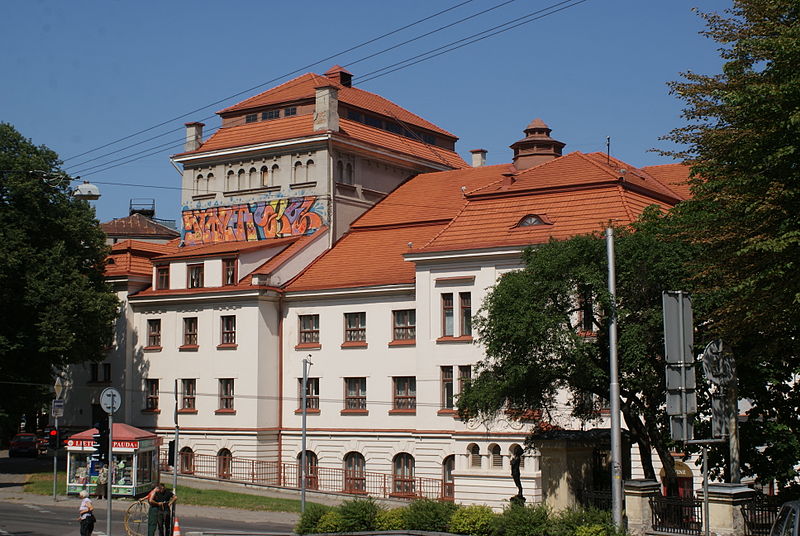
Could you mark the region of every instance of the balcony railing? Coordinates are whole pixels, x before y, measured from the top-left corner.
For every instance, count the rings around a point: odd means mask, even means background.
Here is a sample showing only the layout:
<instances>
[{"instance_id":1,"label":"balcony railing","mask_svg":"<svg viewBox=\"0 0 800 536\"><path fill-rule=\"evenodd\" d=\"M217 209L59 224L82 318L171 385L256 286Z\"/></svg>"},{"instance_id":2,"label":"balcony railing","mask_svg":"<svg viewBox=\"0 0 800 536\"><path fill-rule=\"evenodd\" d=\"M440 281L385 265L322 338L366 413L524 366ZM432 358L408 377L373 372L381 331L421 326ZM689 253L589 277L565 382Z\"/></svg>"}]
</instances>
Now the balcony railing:
<instances>
[{"instance_id":1,"label":"balcony railing","mask_svg":"<svg viewBox=\"0 0 800 536\"><path fill-rule=\"evenodd\" d=\"M409 477L366 471L360 472L348 471L342 468L312 466L308 472L306 489L312 490L359 495L367 495L378 498L396 497L405 498L422 498L452 500L449 487L443 486L442 480L428 477ZM299 489L301 485L301 477L300 464L232 457L181 452L179 456L180 474L239 482ZM162 470L169 470L167 450L160 450L160 464Z\"/></svg>"}]
</instances>

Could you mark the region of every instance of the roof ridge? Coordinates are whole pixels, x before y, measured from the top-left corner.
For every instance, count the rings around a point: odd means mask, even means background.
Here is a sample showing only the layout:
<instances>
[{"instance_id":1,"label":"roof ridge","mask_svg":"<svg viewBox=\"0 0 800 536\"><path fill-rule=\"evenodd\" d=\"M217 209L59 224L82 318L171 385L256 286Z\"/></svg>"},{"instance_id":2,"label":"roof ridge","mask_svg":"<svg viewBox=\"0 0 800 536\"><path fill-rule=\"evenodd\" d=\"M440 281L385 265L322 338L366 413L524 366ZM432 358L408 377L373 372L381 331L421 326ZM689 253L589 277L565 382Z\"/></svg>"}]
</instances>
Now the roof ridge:
<instances>
[{"instance_id":1,"label":"roof ridge","mask_svg":"<svg viewBox=\"0 0 800 536\"><path fill-rule=\"evenodd\" d=\"M622 184L618 184L617 187L618 194L620 198L622 205L625 210L628 217L629 222L636 221L631 210L627 199L625 195L625 189Z\"/></svg>"},{"instance_id":2,"label":"roof ridge","mask_svg":"<svg viewBox=\"0 0 800 536\"><path fill-rule=\"evenodd\" d=\"M257 94L247 98L241 101L214 113L219 115L228 111L234 111L233 109L237 107L237 111L248 107L244 105L242 108L238 108L246 103L267 93L281 89L285 89L286 86L305 77L314 76L320 76L310 71L299 75L291 79L281 83L277 86L267 89Z\"/></svg>"},{"instance_id":3,"label":"roof ridge","mask_svg":"<svg viewBox=\"0 0 800 536\"><path fill-rule=\"evenodd\" d=\"M419 249L424 249L430 245L444 232L452 226L457 218L462 214L463 214L470 202L466 197L463 206L459 210L442 229L438 232L424 245Z\"/></svg>"},{"instance_id":4,"label":"roof ridge","mask_svg":"<svg viewBox=\"0 0 800 536\"><path fill-rule=\"evenodd\" d=\"M607 174L611 176L615 180L619 180L619 176L608 169L608 167L601 164L588 155L577 151L574 153L569 153L572 154L576 153L586 161L590 163L594 166L603 171ZM623 161L619 160L615 158L615 160L621 163L625 163L629 168L633 167Z\"/></svg>"}]
</instances>

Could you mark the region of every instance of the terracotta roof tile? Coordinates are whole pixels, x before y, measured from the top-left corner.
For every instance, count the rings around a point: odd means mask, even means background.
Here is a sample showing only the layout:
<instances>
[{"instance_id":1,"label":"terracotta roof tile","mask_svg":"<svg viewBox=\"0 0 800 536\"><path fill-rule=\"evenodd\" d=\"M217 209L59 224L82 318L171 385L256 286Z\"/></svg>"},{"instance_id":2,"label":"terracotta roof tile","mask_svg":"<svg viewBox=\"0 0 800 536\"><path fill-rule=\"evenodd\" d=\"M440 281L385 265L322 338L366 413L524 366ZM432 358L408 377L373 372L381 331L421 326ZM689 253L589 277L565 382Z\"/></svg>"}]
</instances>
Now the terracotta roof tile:
<instances>
[{"instance_id":1,"label":"terracotta roof tile","mask_svg":"<svg viewBox=\"0 0 800 536\"><path fill-rule=\"evenodd\" d=\"M221 242L219 243L183 247L177 251L166 255L160 256L155 259L157 262L197 257L217 257L225 255L266 248L282 247L286 247L300 238L299 236L293 236L284 238L254 241Z\"/></svg>"},{"instance_id":2,"label":"terracotta roof tile","mask_svg":"<svg viewBox=\"0 0 800 536\"><path fill-rule=\"evenodd\" d=\"M137 213L126 217L114 219L100 224L102 230L108 235L112 237L117 236L125 236L173 238L179 235L178 231L154 221L141 214Z\"/></svg>"},{"instance_id":3,"label":"terracotta roof tile","mask_svg":"<svg viewBox=\"0 0 800 536\"><path fill-rule=\"evenodd\" d=\"M679 195L685 200L690 198L691 194L688 182L691 169L689 165L678 163L648 166L641 169L648 173L659 181L664 184Z\"/></svg>"},{"instance_id":4,"label":"terracotta roof tile","mask_svg":"<svg viewBox=\"0 0 800 536\"><path fill-rule=\"evenodd\" d=\"M331 78L313 73L306 73L268 90L222 110L216 113L228 115L234 112L241 112L246 110L314 98L315 94L315 88L324 85L332 85L339 90L339 102L390 117L395 117L403 122L435 132L451 138L457 138L447 131L399 106L391 101L373 93L357 88L343 86Z\"/></svg>"},{"instance_id":5,"label":"terracotta roof tile","mask_svg":"<svg viewBox=\"0 0 800 536\"><path fill-rule=\"evenodd\" d=\"M347 234L331 249L309 266L304 272L288 285L287 291L299 291L413 283L415 278L415 267L413 263L404 261L403 254L410 251L409 242L416 246L427 243L445 224L430 224L426 225L372 229L352 230Z\"/></svg>"},{"instance_id":6,"label":"terracotta roof tile","mask_svg":"<svg viewBox=\"0 0 800 536\"><path fill-rule=\"evenodd\" d=\"M250 275L259 274L270 274L277 269L296 254L312 242L317 239L328 230L328 226L323 226L311 235L307 235L301 236L287 247L272 257L259 267L253 271ZM251 279L248 275L247 279Z\"/></svg>"},{"instance_id":7,"label":"terracotta roof tile","mask_svg":"<svg viewBox=\"0 0 800 536\"><path fill-rule=\"evenodd\" d=\"M131 275L148 276L152 274L152 264L150 259L174 251L175 247L171 245L132 240L125 240L114 244L108 257L104 272L106 277L133 276Z\"/></svg>"}]
</instances>

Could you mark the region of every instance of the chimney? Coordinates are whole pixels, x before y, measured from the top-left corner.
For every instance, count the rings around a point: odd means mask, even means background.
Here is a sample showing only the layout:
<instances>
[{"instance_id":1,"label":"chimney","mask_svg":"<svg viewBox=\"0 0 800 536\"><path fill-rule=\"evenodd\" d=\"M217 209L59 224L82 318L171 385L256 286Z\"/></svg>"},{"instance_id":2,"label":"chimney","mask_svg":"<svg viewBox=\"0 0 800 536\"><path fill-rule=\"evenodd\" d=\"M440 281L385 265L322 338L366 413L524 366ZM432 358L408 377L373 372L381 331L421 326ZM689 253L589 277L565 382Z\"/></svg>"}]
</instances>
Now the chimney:
<instances>
[{"instance_id":1,"label":"chimney","mask_svg":"<svg viewBox=\"0 0 800 536\"><path fill-rule=\"evenodd\" d=\"M475 149L470 151L472 154L472 167L481 167L486 165L486 161L487 149Z\"/></svg>"},{"instance_id":2,"label":"chimney","mask_svg":"<svg viewBox=\"0 0 800 536\"><path fill-rule=\"evenodd\" d=\"M199 148L202 143L202 140L204 123L200 122L191 122L185 123L186 131L186 139L184 149L186 151L192 151Z\"/></svg>"},{"instance_id":3,"label":"chimney","mask_svg":"<svg viewBox=\"0 0 800 536\"><path fill-rule=\"evenodd\" d=\"M324 73L325 76L334 81L340 84L345 87L352 87L352 75L349 71L338 65L336 65Z\"/></svg>"},{"instance_id":4,"label":"chimney","mask_svg":"<svg viewBox=\"0 0 800 536\"><path fill-rule=\"evenodd\" d=\"M502 174L503 178L502 181L502 189L507 189L511 186L516 182L516 178L514 173L508 172Z\"/></svg>"},{"instance_id":5,"label":"chimney","mask_svg":"<svg viewBox=\"0 0 800 536\"><path fill-rule=\"evenodd\" d=\"M320 86L315 88L315 106L313 126L315 131L339 131L338 98L338 89L331 84Z\"/></svg>"},{"instance_id":6,"label":"chimney","mask_svg":"<svg viewBox=\"0 0 800 536\"><path fill-rule=\"evenodd\" d=\"M550 137L551 130L541 119L537 118L532 121L524 131L526 137L516 142L510 146L514 151L513 163L518 170L526 169L561 156L565 143L561 142Z\"/></svg>"}]
</instances>

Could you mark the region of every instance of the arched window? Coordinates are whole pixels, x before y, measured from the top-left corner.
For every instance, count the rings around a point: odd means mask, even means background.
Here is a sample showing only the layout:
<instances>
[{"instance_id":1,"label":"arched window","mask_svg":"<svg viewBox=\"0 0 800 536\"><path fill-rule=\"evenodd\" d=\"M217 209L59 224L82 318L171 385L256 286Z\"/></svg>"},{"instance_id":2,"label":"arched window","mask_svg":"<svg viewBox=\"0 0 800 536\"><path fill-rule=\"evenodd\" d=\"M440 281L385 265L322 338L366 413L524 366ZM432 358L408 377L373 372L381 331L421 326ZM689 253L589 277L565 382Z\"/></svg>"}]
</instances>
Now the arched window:
<instances>
[{"instance_id":1,"label":"arched window","mask_svg":"<svg viewBox=\"0 0 800 536\"><path fill-rule=\"evenodd\" d=\"M227 174L226 176L225 191L231 191L235 190L235 175L232 169Z\"/></svg>"},{"instance_id":2,"label":"arched window","mask_svg":"<svg viewBox=\"0 0 800 536\"><path fill-rule=\"evenodd\" d=\"M500 446L496 444L489 445L489 451L491 462L491 466L494 468L502 468L503 464L501 450Z\"/></svg>"},{"instance_id":3,"label":"arched window","mask_svg":"<svg viewBox=\"0 0 800 536\"><path fill-rule=\"evenodd\" d=\"M187 474L192 474L194 471L194 454L191 448L187 446L188 447L184 447L180 450L179 463L179 469L180 473Z\"/></svg>"},{"instance_id":4,"label":"arched window","mask_svg":"<svg viewBox=\"0 0 800 536\"><path fill-rule=\"evenodd\" d=\"M269 172L267 166L262 166L260 172L261 187L262 186L269 186Z\"/></svg>"},{"instance_id":5,"label":"arched window","mask_svg":"<svg viewBox=\"0 0 800 536\"><path fill-rule=\"evenodd\" d=\"M304 165L299 161L294 164L292 182L297 183L302 182L302 166Z\"/></svg>"},{"instance_id":6,"label":"arched window","mask_svg":"<svg viewBox=\"0 0 800 536\"><path fill-rule=\"evenodd\" d=\"M344 458L345 477L344 486L344 492L349 493L366 493L365 464L365 459L363 455L358 452L353 451L346 454Z\"/></svg>"},{"instance_id":7,"label":"arched window","mask_svg":"<svg viewBox=\"0 0 800 536\"><path fill-rule=\"evenodd\" d=\"M309 159L306 163L306 167L305 180L307 182L313 181L315 179L314 174L315 168L315 164L313 160Z\"/></svg>"},{"instance_id":8,"label":"arched window","mask_svg":"<svg viewBox=\"0 0 800 536\"><path fill-rule=\"evenodd\" d=\"M240 169L238 173L238 181L237 190L242 190L247 189L247 185L246 174L244 170L245 169Z\"/></svg>"},{"instance_id":9,"label":"arched window","mask_svg":"<svg viewBox=\"0 0 800 536\"><path fill-rule=\"evenodd\" d=\"M442 497L451 499L455 497L454 488L454 480L453 473L455 469L455 455L449 455L443 460L442 467L443 488L442 493Z\"/></svg>"},{"instance_id":10,"label":"arched window","mask_svg":"<svg viewBox=\"0 0 800 536\"><path fill-rule=\"evenodd\" d=\"M277 163L272 166L271 170L272 180L271 184L276 186L279 182L280 172L280 168L278 164Z\"/></svg>"},{"instance_id":11,"label":"arched window","mask_svg":"<svg viewBox=\"0 0 800 536\"><path fill-rule=\"evenodd\" d=\"M346 171L345 182L348 184L354 184L353 165L349 162L346 167Z\"/></svg>"},{"instance_id":12,"label":"arched window","mask_svg":"<svg viewBox=\"0 0 800 536\"><path fill-rule=\"evenodd\" d=\"M336 164L336 173L335 180L341 182L343 181L344 175L344 166L342 161L338 160Z\"/></svg>"},{"instance_id":13,"label":"arched window","mask_svg":"<svg viewBox=\"0 0 800 536\"><path fill-rule=\"evenodd\" d=\"M202 174L200 174L196 176L193 187L193 194L196 195L200 194L202 191L202 186L204 178Z\"/></svg>"},{"instance_id":14,"label":"arched window","mask_svg":"<svg viewBox=\"0 0 800 536\"><path fill-rule=\"evenodd\" d=\"M480 448L478 445L473 443L469 445L467 449L470 460L470 466L475 467L481 467L481 463Z\"/></svg>"},{"instance_id":15,"label":"arched window","mask_svg":"<svg viewBox=\"0 0 800 536\"><path fill-rule=\"evenodd\" d=\"M218 478L223 479L231 479L232 453L227 449L223 448L217 452L217 468Z\"/></svg>"},{"instance_id":16,"label":"arched window","mask_svg":"<svg viewBox=\"0 0 800 536\"><path fill-rule=\"evenodd\" d=\"M215 187L216 186L213 185L214 177L213 173L208 173L205 183L205 187L203 191L200 193L208 194L211 189Z\"/></svg>"},{"instance_id":17,"label":"arched window","mask_svg":"<svg viewBox=\"0 0 800 536\"><path fill-rule=\"evenodd\" d=\"M257 188L259 185L259 180L258 173L255 167L251 167L248 174L249 184L248 188Z\"/></svg>"},{"instance_id":18,"label":"arched window","mask_svg":"<svg viewBox=\"0 0 800 536\"><path fill-rule=\"evenodd\" d=\"M524 450L520 445L516 444L512 444L509 449L509 453L510 457L519 456L520 462L520 468L524 468L524 463L525 459L523 455L524 454Z\"/></svg>"},{"instance_id":19,"label":"arched window","mask_svg":"<svg viewBox=\"0 0 800 536\"><path fill-rule=\"evenodd\" d=\"M312 451L306 450L306 466L307 470L306 475L307 475L306 486L307 489L318 489L318 459L316 454ZM302 453L298 453L297 457L298 475L298 487L302 487L302 473L300 469L302 464Z\"/></svg>"},{"instance_id":20,"label":"arched window","mask_svg":"<svg viewBox=\"0 0 800 536\"><path fill-rule=\"evenodd\" d=\"M415 463L413 456L408 453L398 453L393 460L393 493L406 496L415 495L415 481L414 477Z\"/></svg>"}]
</instances>

